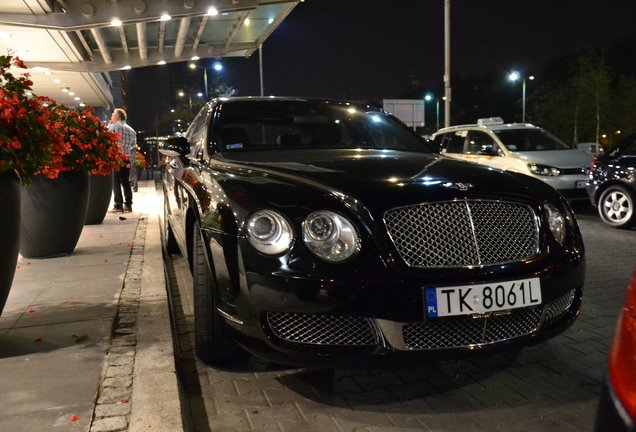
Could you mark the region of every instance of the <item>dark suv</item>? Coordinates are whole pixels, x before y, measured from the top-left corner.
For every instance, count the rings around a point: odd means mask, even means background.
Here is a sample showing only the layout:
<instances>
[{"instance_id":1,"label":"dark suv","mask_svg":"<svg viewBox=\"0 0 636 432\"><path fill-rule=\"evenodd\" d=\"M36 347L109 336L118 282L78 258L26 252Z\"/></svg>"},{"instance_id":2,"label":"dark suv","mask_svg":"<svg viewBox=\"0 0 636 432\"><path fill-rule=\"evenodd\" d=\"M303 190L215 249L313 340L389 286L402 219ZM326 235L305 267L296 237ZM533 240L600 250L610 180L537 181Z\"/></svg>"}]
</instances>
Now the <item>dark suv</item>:
<instances>
[{"instance_id":1,"label":"dark suv","mask_svg":"<svg viewBox=\"0 0 636 432\"><path fill-rule=\"evenodd\" d=\"M636 224L636 134L632 134L615 146L610 148L607 152L597 157L591 164L587 189L588 194L593 205L598 207L599 214L603 221L609 225L618 228L628 228Z\"/></svg>"}]
</instances>

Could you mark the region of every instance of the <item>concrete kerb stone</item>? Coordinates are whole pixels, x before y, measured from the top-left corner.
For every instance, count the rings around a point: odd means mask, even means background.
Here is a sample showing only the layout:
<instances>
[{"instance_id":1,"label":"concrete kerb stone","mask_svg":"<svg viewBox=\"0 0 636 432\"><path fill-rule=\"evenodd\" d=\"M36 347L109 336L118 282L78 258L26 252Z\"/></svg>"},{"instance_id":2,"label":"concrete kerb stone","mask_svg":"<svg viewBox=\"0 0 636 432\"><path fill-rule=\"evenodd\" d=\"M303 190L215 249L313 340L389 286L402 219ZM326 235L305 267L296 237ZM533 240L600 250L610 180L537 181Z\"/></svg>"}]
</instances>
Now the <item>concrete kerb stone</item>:
<instances>
[{"instance_id":1,"label":"concrete kerb stone","mask_svg":"<svg viewBox=\"0 0 636 432\"><path fill-rule=\"evenodd\" d=\"M155 211L140 215L124 280L107 356L104 361L90 432L126 432L130 431L183 432L180 396L175 363L169 311L164 277L158 217Z\"/></svg>"}]
</instances>

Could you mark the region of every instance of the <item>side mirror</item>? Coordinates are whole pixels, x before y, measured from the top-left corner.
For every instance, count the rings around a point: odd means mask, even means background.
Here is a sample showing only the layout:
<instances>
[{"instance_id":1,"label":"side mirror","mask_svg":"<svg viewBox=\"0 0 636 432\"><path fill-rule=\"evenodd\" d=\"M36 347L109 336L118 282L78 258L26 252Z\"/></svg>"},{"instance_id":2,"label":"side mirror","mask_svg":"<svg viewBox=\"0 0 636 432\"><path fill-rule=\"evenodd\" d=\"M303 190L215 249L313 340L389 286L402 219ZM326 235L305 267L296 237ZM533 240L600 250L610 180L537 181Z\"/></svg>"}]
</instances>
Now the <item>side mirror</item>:
<instances>
[{"instance_id":1,"label":"side mirror","mask_svg":"<svg viewBox=\"0 0 636 432\"><path fill-rule=\"evenodd\" d=\"M158 147L159 152L164 155L171 157L179 157L177 156L186 157L190 152L190 146L188 140L184 137L172 137L160 143Z\"/></svg>"}]
</instances>

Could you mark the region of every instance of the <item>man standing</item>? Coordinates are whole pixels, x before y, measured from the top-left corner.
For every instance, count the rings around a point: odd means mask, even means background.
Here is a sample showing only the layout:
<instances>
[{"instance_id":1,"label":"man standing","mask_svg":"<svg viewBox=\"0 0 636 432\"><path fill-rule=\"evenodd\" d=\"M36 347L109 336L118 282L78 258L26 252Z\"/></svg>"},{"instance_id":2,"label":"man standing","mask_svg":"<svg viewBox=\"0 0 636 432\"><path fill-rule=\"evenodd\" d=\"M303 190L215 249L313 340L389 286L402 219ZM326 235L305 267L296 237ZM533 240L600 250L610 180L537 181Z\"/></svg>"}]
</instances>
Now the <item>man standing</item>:
<instances>
[{"instance_id":1,"label":"man standing","mask_svg":"<svg viewBox=\"0 0 636 432\"><path fill-rule=\"evenodd\" d=\"M127 157L125 165L118 170L114 171L113 187L114 197L114 208L110 211L127 212L132 212L132 190L130 182L130 171L134 166L135 162L136 138L136 131L126 123L127 115L125 110L121 108L117 108L113 111L108 128L109 131L119 134L119 146ZM122 194L122 187L123 189L123 197Z\"/></svg>"}]
</instances>

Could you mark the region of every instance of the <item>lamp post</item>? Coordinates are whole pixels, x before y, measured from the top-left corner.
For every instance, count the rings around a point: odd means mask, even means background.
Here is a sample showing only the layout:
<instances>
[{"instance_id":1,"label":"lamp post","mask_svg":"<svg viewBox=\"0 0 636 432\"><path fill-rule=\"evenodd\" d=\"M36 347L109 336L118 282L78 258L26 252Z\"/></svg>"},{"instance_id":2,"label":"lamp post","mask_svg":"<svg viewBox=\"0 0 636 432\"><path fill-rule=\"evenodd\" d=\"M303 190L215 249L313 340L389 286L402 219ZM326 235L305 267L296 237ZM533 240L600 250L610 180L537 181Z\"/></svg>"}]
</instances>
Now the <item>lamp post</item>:
<instances>
[{"instance_id":1,"label":"lamp post","mask_svg":"<svg viewBox=\"0 0 636 432\"><path fill-rule=\"evenodd\" d=\"M520 73L516 71L512 71L508 76L509 80L514 82L522 78L522 122L525 122L526 102L526 77L521 77ZM530 80L534 80L534 76L530 75L527 79Z\"/></svg>"}]
</instances>

